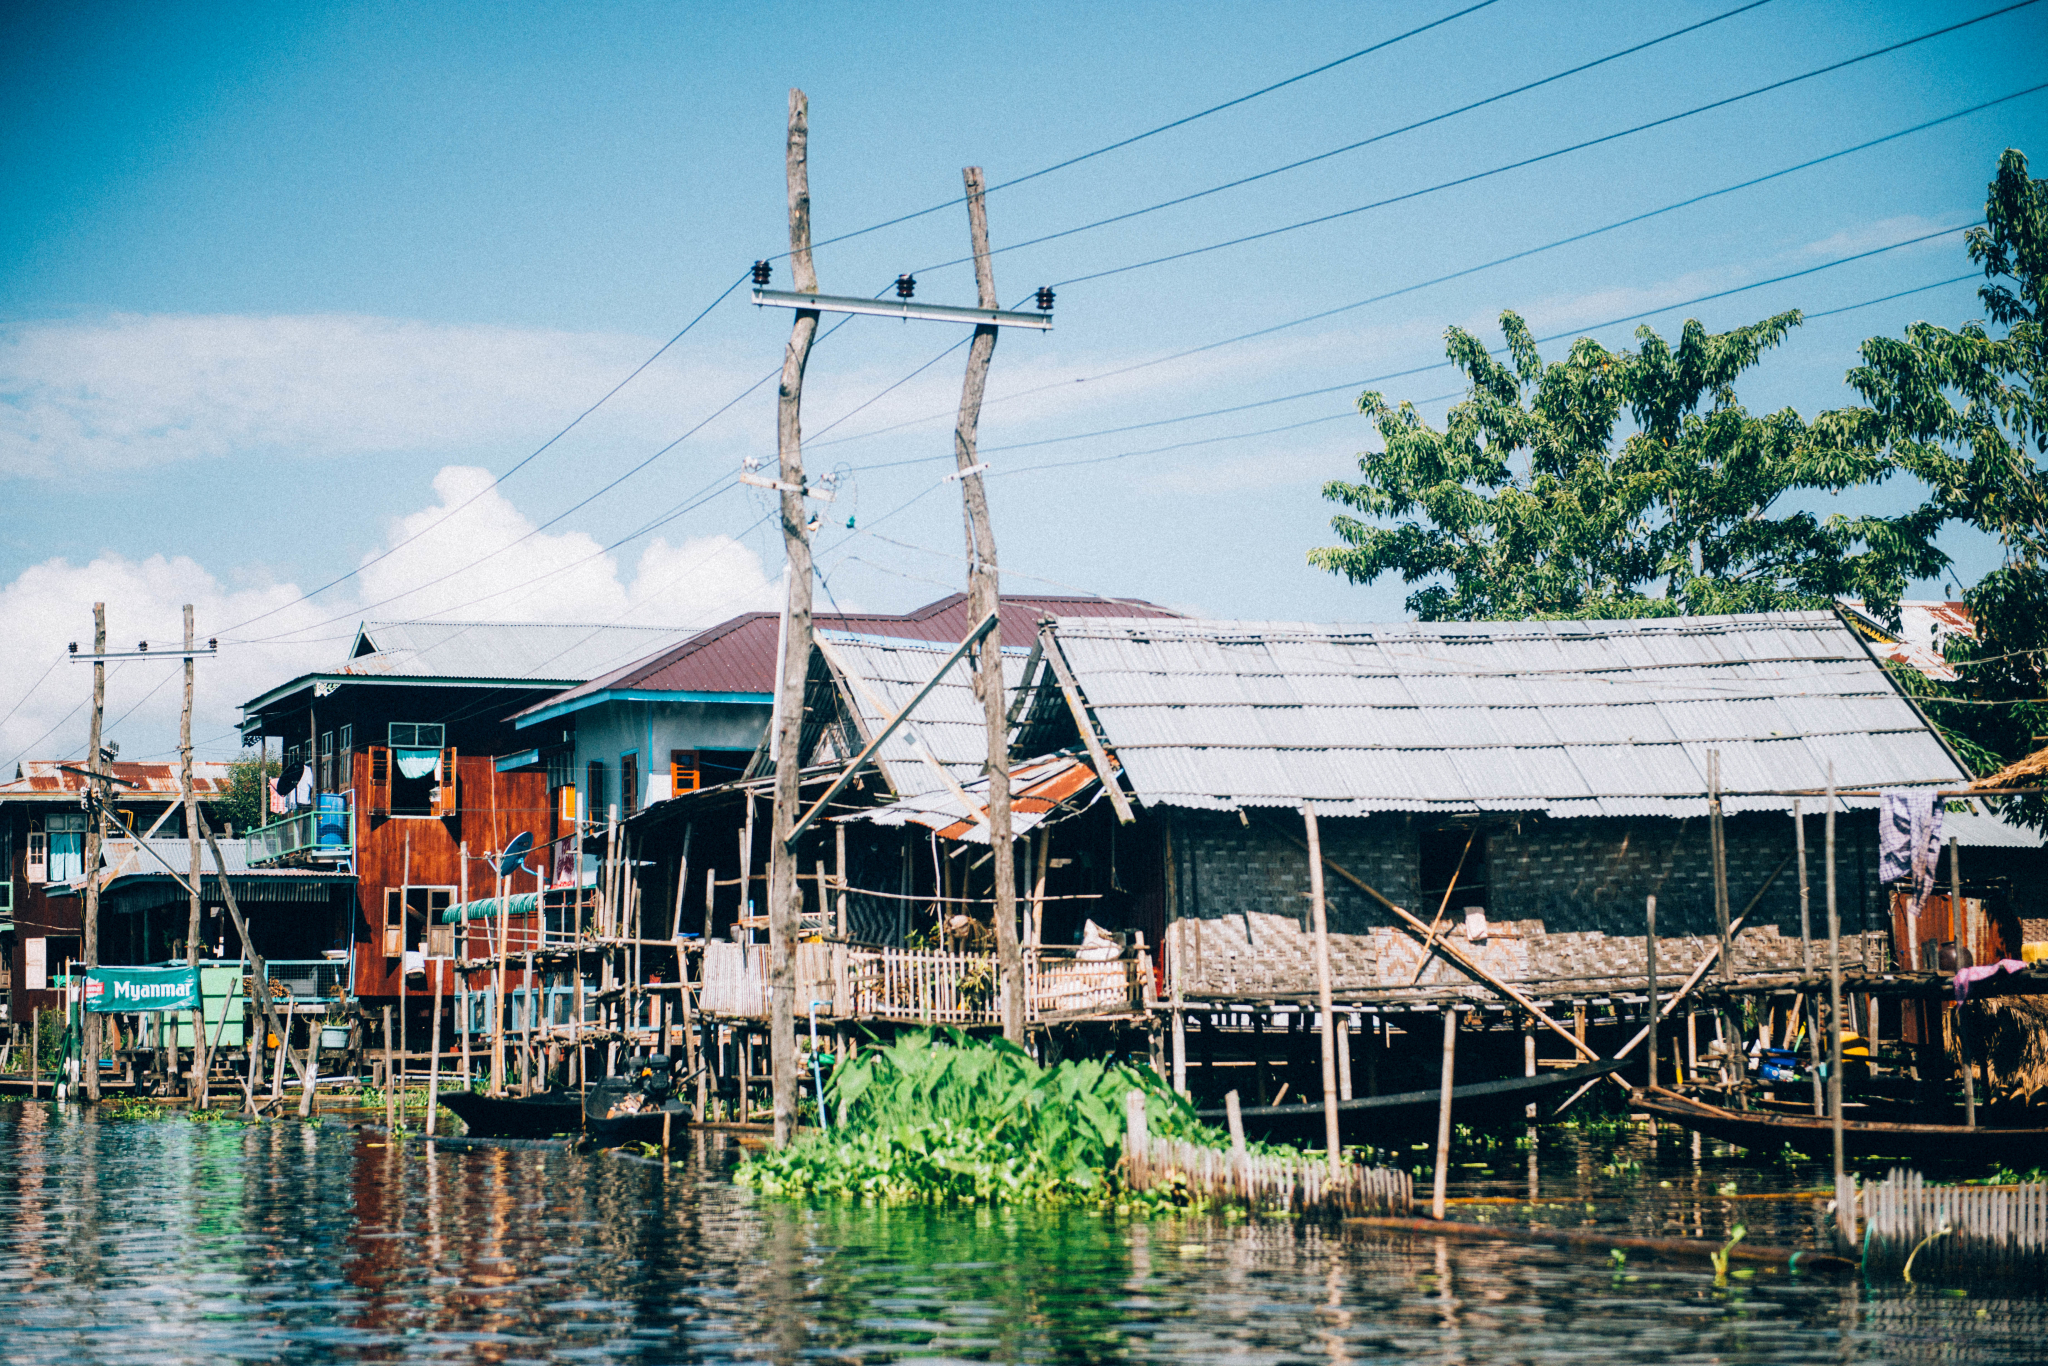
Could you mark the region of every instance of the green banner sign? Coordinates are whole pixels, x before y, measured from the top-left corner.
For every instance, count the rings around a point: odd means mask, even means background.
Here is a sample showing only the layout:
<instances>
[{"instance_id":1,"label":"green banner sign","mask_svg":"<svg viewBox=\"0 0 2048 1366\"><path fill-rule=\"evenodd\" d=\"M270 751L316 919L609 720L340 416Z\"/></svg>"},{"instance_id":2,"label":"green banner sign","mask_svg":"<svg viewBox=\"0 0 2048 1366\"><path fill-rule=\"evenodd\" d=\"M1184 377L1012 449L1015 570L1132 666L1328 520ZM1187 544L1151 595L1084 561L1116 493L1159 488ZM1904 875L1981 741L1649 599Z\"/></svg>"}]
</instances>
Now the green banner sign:
<instances>
[{"instance_id":1,"label":"green banner sign","mask_svg":"<svg viewBox=\"0 0 2048 1366\"><path fill-rule=\"evenodd\" d=\"M91 970L85 976L85 1001L87 1010L97 1013L120 1013L192 1010L200 1006L198 970L190 965L164 968L108 967Z\"/></svg>"}]
</instances>

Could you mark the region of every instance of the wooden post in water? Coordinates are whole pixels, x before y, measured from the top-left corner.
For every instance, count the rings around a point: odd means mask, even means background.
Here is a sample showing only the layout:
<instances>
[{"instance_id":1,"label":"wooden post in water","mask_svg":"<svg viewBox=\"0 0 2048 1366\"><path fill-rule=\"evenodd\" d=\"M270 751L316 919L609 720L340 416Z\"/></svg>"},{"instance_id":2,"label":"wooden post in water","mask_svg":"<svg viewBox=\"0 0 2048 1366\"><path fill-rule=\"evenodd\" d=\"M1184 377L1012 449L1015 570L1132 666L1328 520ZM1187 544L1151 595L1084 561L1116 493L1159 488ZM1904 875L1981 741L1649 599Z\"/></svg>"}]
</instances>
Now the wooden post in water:
<instances>
[{"instance_id":1,"label":"wooden post in water","mask_svg":"<svg viewBox=\"0 0 2048 1366\"><path fill-rule=\"evenodd\" d=\"M1240 1194L1247 1193L1249 1184L1248 1153L1242 1116L1239 1093L1234 1089L1226 1093L1225 1104L1228 1129L1230 1137L1232 1166L1239 1186Z\"/></svg>"},{"instance_id":2,"label":"wooden post in water","mask_svg":"<svg viewBox=\"0 0 2048 1366\"><path fill-rule=\"evenodd\" d=\"M31 1100L39 1098L40 1074L39 1060L40 1046L40 1018L43 1011L39 1008L32 1008L31 1041L29 1069L29 1075L31 1082Z\"/></svg>"},{"instance_id":3,"label":"wooden post in water","mask_svg":"<svg viewBox=\"0 0 2048 1366\"><path fill-rule=\"evenodd\" d=\"M1325 1140L1331 1177L1338 1180L1342 1168L1335 1027L1328 937L1326 900L1318 822L1313 808L1305 803L1302 809L1309 849L1311 902L1314 960L1317 979L1321 1034L1322 1095L1325 1125Z\"/></svg>"},{"instance_id":4,"label":"wooden post in water","mask_svg":"<svg viewBox=\"0 0 2048 1366\"><path fill-rule=\"evenodd\" d=\"M495 983L491 1012L492 1022L492 1044L490 1094L501 1097L505 1092L505 1071L504 1036L506 1021L507 940L509 932L509 904L506 875L502 869L502 848L493 859L497 880L498 913L496 926Z\"/></svg>"},{"instance_id":5,"label":"wooden post in water","mask_svg":"<svg viewBox=\"0 0 2048 1366\"><path fill-rule=\"evenodd\" d=\"M1658 1085L1659 1051L1658 1042L1659 1009L1657 953L1658 949L1656 919L1657 909L1657 897L1653 894L1646 897L1646 945L1647 1027L1646 1052L1647 1056L1646 1085L1653 1091Z\"/></svg>"},{"instance_id":6,"label":"wooden post in water","mask_svg":"<svg viewBox=\"0 0 2048 1366\"><path fill-rule=\"evenodd\" d=\"M1525 1077L1534 1077L1536 1073L1536 1042L1533 1024L1524 1017L1521 1031L1523 1048ZM1532 1124L1537 1118L1537 1104L1532 1101L1525 1105L1525 1120Z\"/></svg>"},{"instance_id":7,"label":"wooden post in water","mask_svg":"<svg viewBox=\"0 0 2048 1366\"><path fill-rule=\"evenodd\" d=\"M1353 1082L1351 1066L1350 1028L1349 1024L1350 1014L1348 1010L1337 1014L1337 1051L1339 1100L1348 1101L1353 1099Z\"/></svg>"},{"instance_id":8,"label":"wooden post in water","mask_svg":"<svg viewBox=\"0 0 2048 1366\"><path fill-rule=\"evenodd\" d=\"M436 1132L436 1114L438 1106L438 1090L441 1042L441 1019L443 1000L442 976L438 964L429 964L434 976L433 1014L430 1041L431 1053L429 1069L429 1100L425 1128L426 1136L433 1137Z\"/></svg>"},{"instance_id":9,"label":"wooden post in water","mask_svg":"<svg viewBox=\"0 0 2048 1366\"><path fill-rule=\"evenodd\" d=\"M1965 1104L1965 1128L1976 1128L1976 1095L1974 1083L1974 1068L1967 1015L1968 1003L1959 1001L1955 1007L1956 1029ZM1961 892L1959 868L1959 842L1954 836L1949 839L1949 858L1951 878L1950 915L1950 933L1958 945L1957 962L1961 965L1962 951L1969 943L1968 923ZM1874 1048L1867 1039L1865 1047L1871 1047L1874 1058Z\"/></svg>"},{"instance_id":10,"label":"wooden post in water","mask_svg":"<svg viewBox=\"0 0 2048 1366\"><path fill-rule=\"evenodd\" d=\"M1730 921L1731 910L1727 879L1725 829L1721 790L1720 754L1717 749L1707 752L1711 849L1711 871L1716 918L1721 947L1719 974L1724 987L1732 989L1736 977ZM1726 1017L1726 1028L1721 1031L1723 1042L1721 1069L1724 1087L1732 1094L1741 1076L1739 1065L1740 1031L1732 996L1722 1012Z\"/></svg>"},{"instance_id":11,"label":"wooden post in water","mask_svg":"<svg viewBox=\"0 0 2048 1366\"><path fill-rule=\"evenodd\" d=\"M1796 797L1791 808L1794 821L1801 931L1801 974L1803 983L1813 977L1812 938L1810 919L1810 894L1802 804ZM1817 992L1810 992L1805 996L1809 1041L1809 1066L1814 1114L1818 1117L1825 1113L1820 1046L1820 1012Z\"/></svg>"},{"instance_id":12,"label":"wooden post in water","mask_svg":"<svg viewBox=\"0 0 2048 1366\"><path fill-rule=\"evenodd\" d=\"M1456 1011L1448 1005L1444 1008L1444 1024L1439 1115L1433 1181L1432 1218L1440 1220L1445 1218L1447 1174L1452 1126L1451 1114L1457 1022Z\"/></svg>"},{"instance_id":13,"label":"wooden post in water","mask_svg":"<svg viewBox=\"0 0 2048 1366\"><path fill-rule=\"evenodd\" d=\"M384 1081L386 1130L388 1135L396 1135L396 1090L392 1058L391 1007L385 1004L381 1007L382 1039L384 1058Z\"/></svg>"},{"instance_id":14,"label":"wooden post in water","mask_svg":"<svg viewBox=\"0 0 2048 1366\"><path fill-rule=\"evenodd\" d=\"M1853 1245L1855 1238L1855 1193L1845 1174L1845 1147L1842 1104L1842 1058L1840 926L1835 849L1836 811L1834 768L1831 760L1828 766L1824 835L1825 897L1829 939L1829 1036L1828 1105L1831 1118L1833 1173L1836 1196L1836 1218L1838 1235L1844 1243Z\"/></svg>"}]
</instances>

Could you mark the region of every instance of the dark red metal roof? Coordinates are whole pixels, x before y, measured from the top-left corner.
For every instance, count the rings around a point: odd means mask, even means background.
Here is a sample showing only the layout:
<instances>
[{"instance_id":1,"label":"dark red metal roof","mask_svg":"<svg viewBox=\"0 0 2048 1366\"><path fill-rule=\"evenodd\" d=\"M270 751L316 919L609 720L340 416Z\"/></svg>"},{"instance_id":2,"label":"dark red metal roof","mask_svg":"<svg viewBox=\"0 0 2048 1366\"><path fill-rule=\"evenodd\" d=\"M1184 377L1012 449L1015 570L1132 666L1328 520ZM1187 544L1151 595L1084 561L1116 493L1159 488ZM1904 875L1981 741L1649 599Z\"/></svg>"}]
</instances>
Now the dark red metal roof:
<instances>
[{"instance_id":1,"label":"dark red metal roof","mask_svg":"<svg viewBox=\"0 0 2048 1366\"><path fill-rule=\"evenodd\" d=\"M0 798L81 796L90 780L82 773L71 770L86 768L82 759L76 761L30 760L19 765L17 778L0 784ZM133 762L116 760L107 767L112 776L126 782L114 784L117 798L179 796L179 765L174 762ZM229 765L220 761L193 761L194 791L203 798L218 795L227 791Z\"/></svg>"},{"instance_id":2,"label":"dark red metal roof","mask_svg":"<svg viewBox=\"0 0 2048 1366\"><path fill-rule=\"evenodd\" d=\"M553 696L517 715L552 708L577 698L618 690L768 694L774 690L779 613L753 612L732 618L675 645L592 681ZM957 592L906 614L813 614L817 629L913 639L959 641L970 629L967 595ZM1003 644L1027 648L1036 636L1038 619L1045 616L1174 617L1181 615L1142 600L1005 594L1001 599Z\"/></svg>"}]
</instances>

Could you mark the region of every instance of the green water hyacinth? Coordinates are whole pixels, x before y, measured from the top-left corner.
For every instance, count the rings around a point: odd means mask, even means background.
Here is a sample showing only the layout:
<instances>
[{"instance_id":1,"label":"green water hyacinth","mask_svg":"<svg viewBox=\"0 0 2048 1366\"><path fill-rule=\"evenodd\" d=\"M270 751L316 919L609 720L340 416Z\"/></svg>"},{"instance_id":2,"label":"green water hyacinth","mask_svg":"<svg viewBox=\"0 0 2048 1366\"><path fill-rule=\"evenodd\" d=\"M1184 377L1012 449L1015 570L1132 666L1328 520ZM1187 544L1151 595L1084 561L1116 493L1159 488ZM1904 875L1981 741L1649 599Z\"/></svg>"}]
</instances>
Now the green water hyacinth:
<instances>
[{"instance_id":1,"label":"green water hyacinth","mask_svg":"<svg viewBox=\"0 0 2048 1366\"><path fill-rule=\"evenodd\" d=\"M1146 1094L1149 1132L1221 1148L1225 1137L1200 1123L1192 1108L1148 1069L1084 1059L1043 1067L1017 1046L1001 1039L979 1040L945 1029L912 1033L862 1051L835 1068L825 1094L833 1128L808 1136L784 1150L746 1157L736 1175L741 1183L774 1195L845 1198L886 1203L938 1202L1063 1204L1150 1201L1121 1189L1116 1170L1124 1138L1124 1097L1134 1089Z\"/></svg>"}]
</instances>

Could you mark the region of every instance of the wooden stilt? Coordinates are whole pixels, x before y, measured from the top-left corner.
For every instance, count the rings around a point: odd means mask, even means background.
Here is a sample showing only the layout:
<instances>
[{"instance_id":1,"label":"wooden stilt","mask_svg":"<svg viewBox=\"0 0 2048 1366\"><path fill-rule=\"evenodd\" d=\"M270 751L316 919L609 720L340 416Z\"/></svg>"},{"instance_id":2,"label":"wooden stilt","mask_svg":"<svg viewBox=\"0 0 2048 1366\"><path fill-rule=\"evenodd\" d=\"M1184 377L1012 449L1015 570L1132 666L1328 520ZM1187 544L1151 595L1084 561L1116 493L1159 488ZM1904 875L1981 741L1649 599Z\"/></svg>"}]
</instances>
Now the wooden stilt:
<instances>
[{"instance_id":1,"label":"wooden stilt","mask_svg":"<svg viewBox=\"0 0 2048 1366\"><path fill-rule=\"evenodd\" d=\"M1444 1011L1440 1100L1435 1160L1433 1177L1432 1218L1442 1220L1445 1216L1448 1163L1452 1128L1452 1099L1457 1023L1456 1012L1448 1006Z\"/></svg>"}]
</instances>

